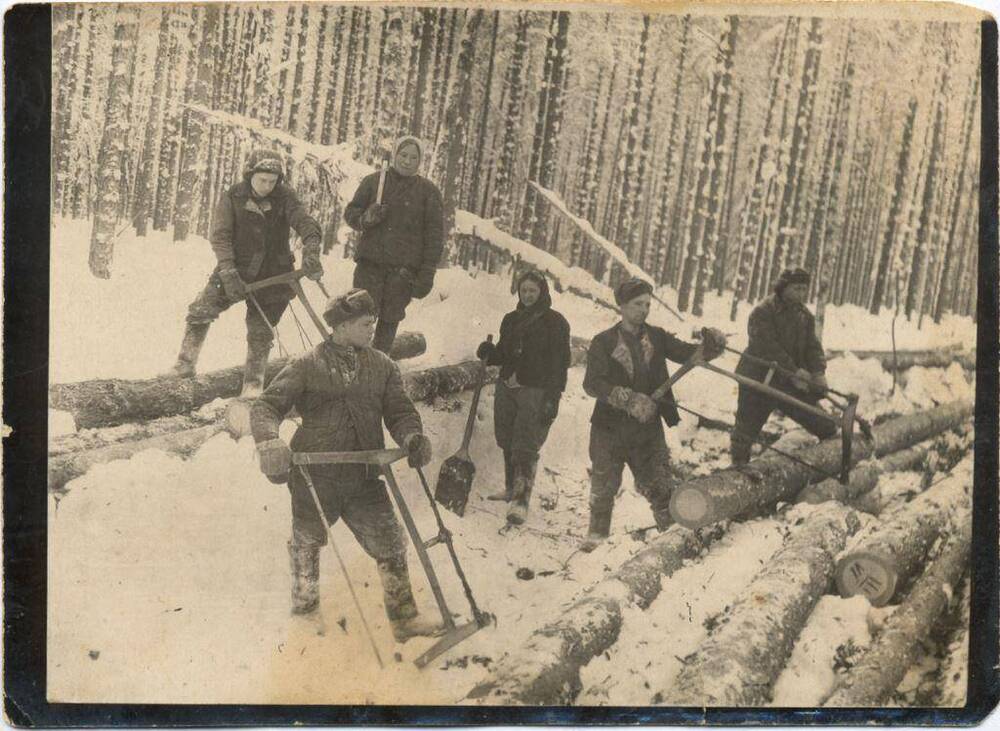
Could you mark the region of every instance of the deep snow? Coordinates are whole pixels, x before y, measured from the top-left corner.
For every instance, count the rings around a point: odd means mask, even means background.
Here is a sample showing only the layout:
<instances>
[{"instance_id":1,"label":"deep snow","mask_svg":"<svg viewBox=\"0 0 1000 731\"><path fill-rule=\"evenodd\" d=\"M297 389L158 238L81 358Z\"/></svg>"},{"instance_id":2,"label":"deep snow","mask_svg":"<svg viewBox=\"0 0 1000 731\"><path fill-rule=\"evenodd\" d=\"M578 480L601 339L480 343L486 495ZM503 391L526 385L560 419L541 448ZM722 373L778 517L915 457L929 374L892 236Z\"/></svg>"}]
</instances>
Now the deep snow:
<instances>
[{"instance_id":1,"label":"deep snow","mask_svg":"<svg viewBox=\"0 0 1000 731\"><path fill-rule=\"evenodd\" d=\"M152 450L95 468L72 482L49 509L48 698L54 701L280 703L456 703L487 674L489 665L643 545L642 534L627 532L653 524L647 503L635 493L628 472L615 508L612 539L588 556L575 551L587 523L587 438L592 401L582 392L582 368L573 368L557 420L542 455L529 521L521 528L504 529L502 505L482 499L502 477L502 464L492 439L492 388L484 392L471 450L478 472L466 517L443 513L480 606L497 617L495 622L420 672L410 662L431 643L423 638L396 646L385 620L375 567L341 524L333 530L387 667L378 670L330 548L323 552L321 594L328 629L324 638L289 618L287 553L290 513L286 491L260 476L251 440L217 435L188 460ZM206 280L214 262L211 249L202 238L175 244L164 234L119 240L112 279L100 281L86 273L87 223L57 220L53 229L50 378L56 383L99 377L141 378L167 369L176 355L186 306ZM777 546L771 518L734 526L706 555L677 572L648 612L630 612L619 648L585 668L581 703L651 703L676 671L673 653L682 656L696 647L703 619L722 608ZM476 345L514 304L508 276L443 269L429 298L412 305L402 328L424 332L429 352L400 365L410 370L471 358ZM906 411L972 393L961 370L911 370L890 401L891 378L874 362L845 358L830 362L829 381L838 388L860 392L862 412ZM727 465L725 433L697 428L687 415L667 436L679 472L701 474ZM433 484L441 461L457 448L471 394L419 407L436 454L425 473ZM736 399L735 384L705 371L693 371L674 388L680 403L731 422ZM827 310L826 346L880 348L891 315L875 318L849 307ZM214 325L202 356L202 369L231 366L244 356L243 307L235 306ZM728 321L729 301L708 296L705 318L680 323L656 303L650 320L687 338L694 327L712 323L733 334L731 345L745 346L743 327ZM903 348L973 340L972 323L948 318L937 328L897 322L897 344ZM615 322L611 311L569 294L555 294L555 306L568 317L575 336L588 337ZM433 518L414 474L402 464L395 470L425 540L434 533ZM442 547L431 550L453 611L469 614ZM325 284L332 293L348 288L353 266L335 251L325 259ZM432 596L411 551L411 572L422 611L434 612ZM282 343L293 353L303 348L294 320L286 316L280 327ZM66 416L53 412L50 423L67 432ZM782 441L809 441L801 430L791 430ZM818 683L809 673L799 672L802 688ZM321 304L319 289L305 283L313 303ZM533 580L516 578L520 568L532 569ZM312 336L311 325L299 308L304 330ZM781 685L795 693L794 674ZM732 368L736 356L727 355L720 363ZM748 306L742 305L737 323L745 322Z\"/></svg>"}]
</instances>

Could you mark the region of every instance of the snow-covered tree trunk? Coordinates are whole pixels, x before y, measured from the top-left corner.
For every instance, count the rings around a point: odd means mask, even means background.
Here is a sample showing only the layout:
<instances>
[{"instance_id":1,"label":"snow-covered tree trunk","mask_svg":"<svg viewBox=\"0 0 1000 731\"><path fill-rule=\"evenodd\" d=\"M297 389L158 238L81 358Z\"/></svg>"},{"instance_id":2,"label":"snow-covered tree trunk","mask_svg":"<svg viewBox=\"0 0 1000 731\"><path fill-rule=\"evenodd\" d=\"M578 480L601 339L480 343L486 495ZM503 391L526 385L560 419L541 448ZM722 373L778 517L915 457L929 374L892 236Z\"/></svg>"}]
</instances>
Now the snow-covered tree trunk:
<instances>
[{"instance_id":1,"label":"snow-covered tree trunk","mask_svg":"<svg viewBox=\"0 0 1000 731\"><path fill-rule=\"evenodd\" d=\"M127 182L124 175L127 168L126 151L130 132L128 115L131 102L130 93L139 24L140 8L133 5L119 5L116 10L113 51L106 105L105 124L98 155L98 182L89 255L89 269L95 277L110 279L117 227L122 213Z\"/></svg>"},{"instance_id":2,"label":"snow-covered tree trunk","mask_svg":"<svg viewBox=\"0 0 1000 731\"><path fill-rule=\"evenodd\" d=\"M958 526L971 524L971 484L966 484L965 476L957 475L938 483L898 509L886 522L875 525L857 538L839 559L836 570L837 587L843 597L864 594L874 606L883 606L891 602L898 592L905 590L910 580L920 572L930 549L940 536L950 533Z\"/></svg>"},{"instance_id":3,"label":"snow-covered tree trunk","mask_svg":"<svg viewBox=\"0 0 1000 731\"><path fill-rule=\"evenodd\" d=\"M176 196L173 237L175 241L184 240L188 235L196 201L200 193L206 170L204 153L206 129L207 124L203 112L188 108L185 113L185 137ZM212 71L216 48L215 41L219 13L218 6L206 5L204 9L203 34L198 50L197 75L194 82L191 100L194 104L204 107L210 107Z\"/></svg>"},{"instance_id":4,"label":"snow-covered tree trunk","mask_svg":"<svg viewBox=\"0 0 1000 731\"><path fill-rule=\"evenodd\" d=\"M917 106L916 99L911 99L908 105L908 114L903 128L901 145L897 164L892 198L888 215L888 224L882 244L875 280L875 287L870 311L874 314L878 314L884 300L889 275L897 229L900 223L902 201L905 194L905 183Z\"/></svg>"},{"instance_id":5,"label":"snow-covered tree trunk","mask_svg":"<svg viewBox=\"0 0 1000 731\"><path fill-rule=\"evenodd\" d=\"M968 566L971 543L971 520L954 532L902 603L889 618L873 644L848 672L824 705L829 707L881 706L897 687L918 655L920 647L937 621L947 609Z\"/></svg>"},{"instance_id":6,"label":"snow-covered tree trunk","mask_svg":"<svg viewBox=\"0 0 1000 731\"><path fill-rule=\"evenodd\" d=\"M309 19L308 6L303 3L299 20L299 29L296 47L296 58L294 74L291 91L291 99L287 129L294 134L303 136L304 122L302 109L305 92L304 82L306 67L306 56L309 37ZM305 100L311 107L315 107L315 100Z\"/></svg>"},{"instance_id":7,"label":"snow-covered tree trunk","mask_svg":"<svg viewBox=\"0 0 1000 731\"><path fill-rule=\"evenodd\" d=\"M496 218L509 231L512 223L513 192L512 187L519 145L518 140L523 103L524 67L528 49L527 35L530 24L530 17L528 11L518 11L516 17L516 34L507 79L509 90L503 118L503 130L490 208L492 218Z\"/></svg>"},{"instance_id":8,"label":"snow-covered tree trunk","mask_svg":"<svg viewBox=\"0 0 1000 731\"><path fill-rule=\"evenodd\" d=\"M694 479L675 487L670 504L671 515L676 522L693 529L726 519L736 518L743 519L766 513L779 502L792 499L816 476L813 469L779 456L768 456L753 460L754 474L730 469ZM971 401L958 401L884 422L873 429L875 446L865 439L855 438L851 463L855 464L872 455L881 456L912 446L943 431L963 424L972 412ZM842 453L840 437L798 451L795 455L815 468L830 475L840 468Z\"/></svg>"},{"instance_id":9,"label":"snow-covered tree trunk","mask_svg":"<svg viewBox=\"0 0 1000 731\"><path fill-rule=\"evenodd\" d=\"M671 687L659 689L671 705L694 706L761 706L771 701L771 688L790 656L796 640L820 597L824 594L837 556L858 526L858 519L847 507L830 503L816 508L791 530L785 544L769 561L753 581L727 608L707 638L692 655L684 659L683 667Z\"/></svg>"},{"instance_id":10,"label":"snow-covered tree trunk","mask_svg":"<svg viewBox=\"0 0 1000 731\"><path fill-rule=\"evenodd\" d=\"M500 23L500 10L492 12L492 26L485 81L483 85L483 97L477 133L475 137L474 150L471 167L470 184L465 205L468 210L485 215L485 202L481 200L480 189L482 182L487 176L486 172L483 168L483 163L485 159L487 132L491 116L491 110L490 106L497 49L497 42Z\"/></svg>"},{"instance_id":11,"label":"snow-covered tree trunk","mask_svg":"<svg viewBox=\"0 0 1000 731\"><path fill-rule=\"evenodd\" d=\"M350 9L351 17L347 46L344 54L345 60L344 81L341 88L340 111L336 142L343 143L352 138L351 121L352 105L359 103L357 98L356 75L357 62L362 17L365 12L364 8L354 7Z\"/></svg>"},{"instance_id":12,"label":"snow-covered tree trunk","mask_svg":"<svg viewBox=\"0 0 1000 731\"><path fill-rule=\"evenodd\" d=\"M633 69L629 79L624 110L625 139L624 154L620 161L622 171L618 213L614 224L608 233L613 240L621 244L630 257L634 257L634 252L630 246L630 236L637 222L638 191L641 184L639 169L640 145L640 119L645 79L649 33L651 19L648 14L643 14L641 32Z\"/></svg>"},{"instance_id":13,"label":"snow-covered tree trunk","mask_svg":"<svg viewBox=\"0 0 1000 731\"><path fill-rule=\"evenodd\" d=\"M381 74L381 82L377 97L378 101L377 123L373 145L373 159L376 163L391 157L392 147L398 125L398 116L400 107L409 105L409 101L401 98L404 92L404 63L406 47L404 35L405 31L403 11L398 9L386 8L384 17Z\"/></svg>"}]
</instances>

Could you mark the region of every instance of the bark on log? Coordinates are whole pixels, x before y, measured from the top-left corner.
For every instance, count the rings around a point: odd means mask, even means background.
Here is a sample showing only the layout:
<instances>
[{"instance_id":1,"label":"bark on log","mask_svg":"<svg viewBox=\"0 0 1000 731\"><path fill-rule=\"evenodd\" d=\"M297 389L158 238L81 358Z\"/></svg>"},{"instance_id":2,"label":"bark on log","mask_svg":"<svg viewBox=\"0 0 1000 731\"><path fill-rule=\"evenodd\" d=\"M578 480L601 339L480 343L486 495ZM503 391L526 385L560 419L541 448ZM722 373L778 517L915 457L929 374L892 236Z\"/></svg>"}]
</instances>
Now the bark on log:
<instances>
[{"instance_id":1,"label":"bark on log","mask_svg":"<svg viewBox=\"0 0 1000 731\"><path fill-rule=\"evenodd\" d=\"M844 678L824 705L828 707L864 707L881 705L897 687L916 658L920 642L925 638L946 609L968 566L971 537L971 520L966 520L943 545L941 552L916 583L905 600L891 616L875 642Z\"/></svg>"},{"instance_id":2,"label":"bark on log","mask_svg":"<svg viewBox=\"0 0 1000 731\"><path fill-rule=\"evenodd\" d=\"M72 412L78 429L121 425L126 422L143 421L190 412L217 398L230 398L239 394L242 385L243 367L240 366L201 374L189 379L166 377L141 380L102 379L66 384L54 384L49 389L49 408ZM396 360L413 357L426 351L426 343L421 333L400 333L396 338L391 355ZM285 365L285 359L278 359L268 364L266 378L270 379Z\"/></svg>"},{"instance_id":3,"label":"bark on log","mask_svg":"<svg viewBox=\"0 0 1000 731\"><path fill-rule=\"evenodd\" d=\"M669 576L681 567L685 559L693 558L720 535L721 531L692 532L679 526L673 526L653 540L651 545L627 561L613 574L597 584L553 621L534 631L523 646L502 657L492 668L491 677L473 688L466 697L487 705L501 704L564 705L573 702L581 689L580 668L613 645L621 630L625 608L631 604L646 609L659 594L662 578Z\"/></svg>"},{"instance_id":4,"label":"bark on log","mask_svg":"<svg viewBox=\"0 0 1000 731\"><path fill-rule=\"evenodd\" d=\"M185 456L195 451L210 438L225 429L224 422L219 422L193 429L172 433L163 434L145 439L133 440L98 448L63 454L50 459L48 465L48 483L50 491L62 491L69 481L84 474L94 465L122 459L128 459L141 452L152 448Z\"/></svg>"},{"instance_id":5,"label":"bark on log","mask_svg":"<svg viewBox=\"0 0 1000 731\"><path fill-rule=\"evenodd\" d=\"M815 476L813 469L778 455L767 455L751 462L752 469L740 471L731 469L696 478L680 485L674 490L670 504L671 514L676 523L694 529L725 519L744 519L768 513L779 502L792 500ZM973 412L972 400L953 402L928 410L893 419L874 428L874 445L859 435L855 436L852 453L852 465L873 455L883 456L917 444L945 430L962 424ZM838 470L841 462L841 440L837 437L797 451L796 456L817 468L831 474Z\"/></svg>"},{"instance_id":6,"label":"bark on log","mask_svg":"<svg viewBox=\"0 0 1000 731\"><path fill-rule=\"evenodd\" d=\"M874 606L885 606L919 572L931 547L938 538L953 531L956 526L971 520L971 488L966 475L956 475L932 487L894 513L890 520L867 531L855 541L838 563L836 573L838 590L844 598L863 593Z\"/></svg>"},{"instance_id":7,"label":"bark on log","mask_svg":"<svg viewBox=\"0 0 1000 731\"><path fill-rule=\"evenodd\" d=\"M953 628L949 633L945 645L947 653L941 664L939 671L939 687L935 705L943 707L962 707L966 705L967 699L970 613L970 593L969 572L967 568L962 584L960 599L946 620Z\"/></svg>"},{"instance_id":8,"label":"bark on log","mask_svg":"<svg viewBox=\"0 0 1000 731\"><path fill-rule=\"evenodd\" d=\"M914 367L937 368L946 368L955 362L960 363L965 370L976 370L976 354L975 350L968 351L951 348L925 350L896 351L895 359L892 351L865 351L861 350L849 351L836 350L827 352L827 358L834 358L841 357L849 352L861 360L873 358L879 360L884 369L891 372L895 368L900 371Z\"/></svg>"},{"instance_id":9,"label":"bark on log","mask_svg":"<svg viewBox=\"0 0 1000 731\"><path fill-rule=\"evenodd\" d=\"M836 479L827 479L815 484L809 485L800 492L796 499L797 503L817 504L833 500L845 503L855 503L860 497L876 488L880 475L884 473L911 469L924 461L932 447L931 443L917 445L889 455L881 459L869 460L852 469L848 485L843 485Z\"/></svg>"},{"instance_id":10,"label":"bark on log","mask_svg":"<svg viewBox=\"0 0 1000 731\"><path fill-rule=\"evenodd\" d=\"M848 508L834 502L814 507L801 524L795 527L783 546L723 615L707 639L692 656L687 657L673 687L660 690L673 706L760 706L770 701L771 688L790 656L796 639L818 600L825 592L838 554L848 538L858 527L857 516Z\"/></svg>"},{"instance_id":11,"label":"bark on log","mask_svg":"<svg viewBox=\"0 0 1000 731\"><path fill-rule=\"evenodd\" d=\"M225 415L225 408L210 404L190 414L169 416L138 424L132 423L112 427L83 430L50 439L48 450L49 458L87 450L94 450L119 444L195 429L218 422Z\"/></svg>"},{"instance_id":12,"label":"bark on log","mask_svg":"<svg viewBox=\"0 0 1000 731\"><path fill-rule=\"evenodd\" d=\"M50 454L49 467L49 489L61 490L67 482L83 474L93 465L117 459L126 459L146 449L156 449L188 455L215 433L226 428L224 410L214 422L192 428L184 428L189 424L195 423L196 416L162 418L127 433L133 435L147 433L154 436L109 443L105 440L101 446L73 451L64 451L60 454ZM423 401L473 388L477 380L480 366L479 361L468 361L461 364L403 373L404 388L413 401ZM488 368L485 383L495 382L498 368ZM78 439L71 443L79 444L83 439Z\"/></svg>"}]
</instances>

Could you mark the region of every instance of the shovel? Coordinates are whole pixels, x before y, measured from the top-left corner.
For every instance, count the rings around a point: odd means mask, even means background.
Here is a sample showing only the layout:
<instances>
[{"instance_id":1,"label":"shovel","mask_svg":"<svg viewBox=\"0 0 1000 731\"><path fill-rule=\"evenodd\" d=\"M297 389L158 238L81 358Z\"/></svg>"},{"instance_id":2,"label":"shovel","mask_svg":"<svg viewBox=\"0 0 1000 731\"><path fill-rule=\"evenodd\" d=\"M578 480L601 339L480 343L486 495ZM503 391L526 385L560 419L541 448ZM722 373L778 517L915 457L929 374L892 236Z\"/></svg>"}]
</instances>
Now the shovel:
<instances>
[{"instance_id":1,"label":"shovel","mask_svg":"<svg viewBox=\"0 0 1000 731\"><path fill-rule=\"evenodd\" d=\"M476 469L468 450L476 417L480 394L484 384L486 367L483 361L477 385L475 388L461 445L457 452L444 461L441 467L435 489L435 499L446 508L461 517L463 517L475 475ZM492 335L488 335L487 341L492 343Z\"/></svg>"}]
</instances>

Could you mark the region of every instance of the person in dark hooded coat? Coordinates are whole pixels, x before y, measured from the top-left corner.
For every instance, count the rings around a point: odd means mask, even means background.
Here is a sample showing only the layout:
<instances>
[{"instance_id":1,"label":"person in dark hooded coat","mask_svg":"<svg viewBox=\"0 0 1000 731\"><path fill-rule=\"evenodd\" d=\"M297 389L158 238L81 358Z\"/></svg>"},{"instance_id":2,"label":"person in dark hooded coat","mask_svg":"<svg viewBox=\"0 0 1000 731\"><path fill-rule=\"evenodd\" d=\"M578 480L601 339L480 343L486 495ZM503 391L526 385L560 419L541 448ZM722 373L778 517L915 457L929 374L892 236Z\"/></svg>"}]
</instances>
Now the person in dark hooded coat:
<instances>
[{"instance_id":1,"label":"person in dark hooded coat","mask_svg":"<svg viewBox=\"0 0 1000 731\"><path fill-rule=\"evenodd\" d=\"M246 297L245 284L292 271L295 260L289 245L292 229L303 239L302 264L313 280L319 280L323 273L320 257L321 229L316 220L307 212L293 189L283 183L283 164L278 154L268 150L256 150L251 153L242 180L227 191L215 209L210 234L210 242L217 259L217 265L206 286L189 306L182 345L171 375L182 377L194 377L198 357L211 323L230 306ZM261 393L268 355L273 343L272 327L277 325L292 296L291 288L281 285L254 292L256 303L246 302L247 351L242 396L251 397Z\"/></svg>"},{"instance_id":2,"label":"person in dark hooded coat","mask_svg":"<svg viewBox=\"0 0 1000 731\"><path fill-rule=\"evenodd\" d=\"M418 173L423 152L421 143L416 137L406 136L396 142L391 166L385 171L380 201L379 188L383 170L364 178L344 213L345 222L360 234L355 255L356 266L352 286L367 290L376 302L378 317L373 347L386 353L390 351L400 322L411 299L421 299L430 293L443 248L443 198L436 185Z\"/></svg>"},{"instance_id":3,"label":"person in dark hooded coat","mask_svg":"<svg viewBox=\"0 0 1000 731\"><path fill-rule=\"evenodd\" d=\"M539 453L557 414L570 363L570 327L565 318L553 309L547 281L539 272L532 270L521 276L517 284L518 306L503 317L497 344L485 341L479 345L476 356L502 368L495 389L494 414L495 438L504 455L505 475L504 490L488 498L510 502L507 521L518 525L525 520L534 483Z\"/></svg>"}]
</instances>

